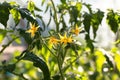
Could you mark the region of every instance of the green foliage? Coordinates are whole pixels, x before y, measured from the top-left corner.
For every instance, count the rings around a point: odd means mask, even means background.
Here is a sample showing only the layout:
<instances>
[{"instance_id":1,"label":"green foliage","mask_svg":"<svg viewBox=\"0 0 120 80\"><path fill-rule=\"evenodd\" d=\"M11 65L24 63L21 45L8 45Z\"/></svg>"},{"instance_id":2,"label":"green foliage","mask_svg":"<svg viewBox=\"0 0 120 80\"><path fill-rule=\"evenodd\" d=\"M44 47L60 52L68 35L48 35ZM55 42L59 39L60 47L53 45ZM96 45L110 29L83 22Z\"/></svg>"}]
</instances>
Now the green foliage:
<instances>
[{"instance_id":1,"label":"green foliage","mask_svg":"<svg viewBox=\"0 0 120 80\"><path fill-rule=\"evenodd\" d=\"M83 21L84 27L85 29L88 34L89 34L90 27L91 23L91 19L92 17L90 14L86 13L83 15L84 19Z\"/></svg>"},{"instance_id":2,"label":"green foliage","mask_svg":"<svg viewBox=\"0 0 120 80\"><path fill-rule=\"evenodd\" d=\"M7 30L1 29L0 30L1 34L0 32L0 44L2 42L7 33Z\"/></svg>"},{"instance_id":3,"label":"green foliage","mask_svg":"<svg viewBox=\"0 0 120 80\"><path fill-rule=\"evenodd\" d=\"M7 26L7 22L9 18L9 13L10 15L9 9L11 9L11 7L9 3L5 2L4 3L0 3L0 7L1 11L0 9L0 14L1 18L0 16L0 22L6 27Z\"/></svg>"},{"instance_id":4,"label":"green foliage","mask_svg":"<svg viewBox=\"0 0 120 80\"><path fill-rule=\"evenodd\" d=\"M19 60L27 60L33 62L33 64L34 66L39 68L43 71L44 79L45 80L50 80L50 73L48 68L45 62L34 54L34 53L28 51L24 51L21 55L16 58Z\"/></svg>"},{"instance_id":5,"label":"green foliage","mask_svg":"<svg viewBox=\"0 0 120 80\"><path fill-rule=\"evenodd\" d=\"M90 31L91 27L90 29L91 26L93 30L94 39L96 37L96 33L98 29L100 24L101 24L102 19L104 16L104 12L103 12L99 10L96 12L92 12L91 8L89 8L88 4L87 6L90 12L89 13L85 12L83 16L84 18L83 22L84 26L85 29L88 34L87 33L85 38L87 42L87 46L90 47L92 53L94 49L94 48L93 42L95 41L90 38Z\"/></svg>"},{"instance_id":6,"label":"green foliage","mask_svg":"<svg viewBox=\"0 0 120 80\"><path fill-rule=\"evenodd\" d=\"M96 33L99 27L99 25L100 25L102 20L104 16L104 12L103 12L99 10L95 13L93 13L91 21L91 24L93 28L94 38L96 37Z\"/></svg>"},{"instance_id":7,"label":"green foliage","mask_svg":"<svg viewBox=\"0 0 120 80\"><path fill-rule=\"evenodd\" d=\"M96 59L96 63L97 71L100 72L102 71L102 67L105 62L105 58L102 52L100 51L98 51L94 54L97 56Z\"/></svg>"},{"instance_id":8,"label":"green foliage","mask_svg":"<svg viewBox=\"0 0 120 80\"><path fill-rule=\"evenodd\" d=\"M118 70L120 71L120 65L119 58L120 60L120 55L116 53L114 57L115 57L115 62Z\"/></svg>"},{"instance_id":9,"label":"green foliage","mask_svg":"<svg viewBox=\"0 0 120 80\"><path fill-rule=\"evenodd\" d=\"M100 10L93 11L90 4L83 3L79 1L61 0L60 1L62 2L56 6L53 0L49 0L48 4L46 0L42 0L41 5L46 4L46 9L44 10L39 9L34 3L34 2L30 0L28 4L27 8L21 8L17 3L13 2L8 3L6 2L0 3L0 23L2 23L6 28L9 15L11 14L16 24L12 30L8 28L2 29L0 29L0 44L8 34L10 34L11 40L6 45L2 45L2 49L0 50L0 54L4 53L4 50L14 41L20 44L21 42L21 37L24 39L27 45L26 50L21 52L17 51L13 53L13 56L10 61L2 61L2 64L0 64L0 72L2 76L3 74L2 79L4 79L7 75L7 73L12 74L14 74L14 76L8 76L8 80L119 80L120 78L120 61L119 63L120 56L120 52L118 47L115 45L119 43L119 40L115 42L114 46L113 48L109 50L105 50L104 48L100 49L99 47L94 45L96 36L97 36L97 30L99 29L99 25L100 25L105 14ZM119 13L112 10L109 10L107 14L107 19L106 17L107 22L110 26L111 30L115 33L118 31L119 27L120 20ZM28 22L24 29L20 28L20 29L16 28L20 21L20 19L27 19ZM50 35L46 36L41 35L45 29L50 27L49 26L53 21L55 25L53 25L54 29L50 29L48 34ZM36 14L35 11L38 11L45 14L49 11L49 21L47 22L44 21L44 15ZM79 34L85 35L84 42L83 39L79 38ZM42 25L39 26L38 21L35 19L38 18L41 20ZM88 9L88 11L83 11L84 7ZM66 16L70 16L67 19ZM92 30L94 32L91 32L91 28ZM31 35L35 35L33 36L31 38ZM90 35L93 34L93 37ZM31 23L30 25L28 24ZM15 33L20 33L18 34ZM1 80L1 75L0 78Z\"/></svg>"},{"instance_id":10,"label":"green foliage","mask_svg":"<svg viewBox=\"0 0 120 80\"><path fill-rule=\"evenodd\" d=\"M115 33L117 32L119 26L120 18L119 13L115 12L112 10L107 10L109 11L107 15L107 22L109 25L112 31Z\"/></svg>"},{"instance_id":11,"label":"green foliage","mask_svg":"<svg viewBox=\"0 0 120 80\"><path fill-rule=\"evenodd\" d=\"M19 22L21 18L20 13L17 11L18 10L14 8L10 10L10 12L12 15L16 24L16 26Z\"/></svg>"},{"instance_id":12,"label":"green foliage","mask_svg":"<svg viewBox=\"0 0 120 80\"><path fill-rule=\"evenodd\" d=\"M27 9L31 12L33 12L35 8L35 6L34 2L30 0L28 3Z\"/></svg>"}]
</instances>

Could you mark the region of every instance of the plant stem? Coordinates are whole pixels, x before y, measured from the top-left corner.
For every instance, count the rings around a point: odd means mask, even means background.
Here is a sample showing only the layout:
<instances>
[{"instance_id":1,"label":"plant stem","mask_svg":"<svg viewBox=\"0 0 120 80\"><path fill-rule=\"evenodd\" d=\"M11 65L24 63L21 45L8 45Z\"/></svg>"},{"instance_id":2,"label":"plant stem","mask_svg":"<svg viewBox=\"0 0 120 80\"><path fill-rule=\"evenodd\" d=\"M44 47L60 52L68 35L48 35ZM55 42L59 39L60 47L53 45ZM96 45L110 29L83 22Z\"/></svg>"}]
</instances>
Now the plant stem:
<instances>
[{"instance_id":1,"label":"plant stem","mask_svg":"<svg viewBox=\"0 0 120 80\"><path fill-rule=\"evenodd\" d=\"M52 55L53 53L53 56L57 57L49 48L46 43L42 38L40 34L41 33L37 33L39 34L39 39L41 39L41 41L42 41L44 46L51 52Z\"/></svg>"},{"instance_id":2,"label":"plant stem","mask_svg":"<svg viewBox=\"0 0 120 80\"><path fill-rule=\"evenodd\" d=\"M56 26L56 31L59 32L59 25L57 16L57 12L55 8L55 6L53 0L51 0L53 6L54 12L54 19Z\"/></svg>"},{"instance_id":3,"label":"plant stem","mask_svg":"<svg viewBox=\"0 0 120 80\"><path fill-rule=\"evenodd\" d=\"M61 79L64 80L64 78L62 70L62 66L59 59L59 54L57 58L57 59L59 71L60 71Z\"/></svg>"},{"instance_id":4,"label":"plant stem","mask_svg":"<svg viewBox=\"0 0 120 80\"><path fill-rule=\"evenodd\" d=\"M17 37L15 38L10 41L9 42L6 46L5 44L4 46L0 51L0 55L12 42L16 39L20 37Z\"/></svg>"},{"instance_id":5,"label":"plant stem","mask_svg":"<svg viewBox=\"0 0 120 80\"><path fill-rule=\"evenodd\" d=\"M11 73L22 78L25 80L29 80L27 79L22 75L24 74L20 74L13 72Z\"/></svg>"}]
</instances>

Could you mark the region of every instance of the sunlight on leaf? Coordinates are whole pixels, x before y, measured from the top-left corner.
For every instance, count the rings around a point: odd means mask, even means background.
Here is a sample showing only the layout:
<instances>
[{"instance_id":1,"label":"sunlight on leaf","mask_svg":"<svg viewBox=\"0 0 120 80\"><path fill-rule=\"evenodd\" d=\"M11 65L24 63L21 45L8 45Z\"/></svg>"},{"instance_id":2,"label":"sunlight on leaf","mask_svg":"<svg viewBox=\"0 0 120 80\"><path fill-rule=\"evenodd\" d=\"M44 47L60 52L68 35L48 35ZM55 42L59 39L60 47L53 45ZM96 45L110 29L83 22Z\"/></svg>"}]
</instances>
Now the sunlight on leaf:
<instances>
[{"instance_id":1,"label":"sunlight on leaf","mask_svg":"<svg viewBox=\"0 0 120 80\"><path fill-rule=\"evenodd\" d=\"M96 67L98 72L101 72L102 70L102 66L104 63L106 59L105 58L102 52L100 51L96 51L95 56L96 54Z\"/></svg>"},{"instance_id":2,"label":"sunlight on leaf","mask_svg":"<svg viewBox=\"0 0 120 80\"><path fill-rule=\"evenodd\" d=\"M4 37L2 37L4 36L0 34L0 43L2 43Z\"/></svg>"},{"instance_id":3,"label":"sunlight on leaf","mask_svg":"<svg viewBox=\"0 0 120 80\"><path fill-rule=\"evenodd\" d=\"M19 11L18 11L15 9L11 9L10 12L11 13L13 18L14 18L16 24L18 24L21 18Z\"/></svg>"},{"instance_id":4,"label":"sunlight on leaf","mask_svg":"<svg viewBox=\"0 0 120 80\"><path fill-rule=\"evenodd\" d=\"M116 65L118 70L120 71L120 54L115 54L115 59Z\"/></svg>"},{"instance_id":5,"label":"sunlight on leaf","mask_svg":"<svg viewBox=\"0 0 120 80\"><path fill-rule=\"evenodd\" d=\"M30 12L34 11L35 7L35 6L34 2L30 0L28 3L27 9L31 11Z\"/></svg>"},{"instance_id":6,"label":"sunlight on leaf","mask_svg":"<svg viewBox=\"0 0 120 80\"><path fill-rule=\"evenodd\" d=\"M78 11L81 11L82 7L82 3L81 2L77 2L76 5Z\"/></svg>"}]
</instances>

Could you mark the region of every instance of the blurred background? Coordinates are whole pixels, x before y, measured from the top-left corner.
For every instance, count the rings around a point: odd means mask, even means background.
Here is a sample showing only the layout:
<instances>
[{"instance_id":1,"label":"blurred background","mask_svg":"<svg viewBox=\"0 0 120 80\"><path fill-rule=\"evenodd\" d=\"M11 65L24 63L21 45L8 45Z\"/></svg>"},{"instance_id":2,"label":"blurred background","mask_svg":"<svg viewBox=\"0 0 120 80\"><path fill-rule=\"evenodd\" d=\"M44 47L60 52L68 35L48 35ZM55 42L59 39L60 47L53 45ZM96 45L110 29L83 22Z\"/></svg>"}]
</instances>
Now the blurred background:
<instances>
[{"instance_id":1,"label":"blurred background","mask_svg":"<svg viewBox=\"0 0 120 80\"><path fill-rule=\"evenodd\" d=\"M120 10L120 4L119 6L120 0L79 0L85 3L91 4L92 9L96 11L97 9L101 9L100 10L105 12L105 15L102 21L102 23L99 28L97 32L96 42L95 46L100 47L98 48L110 49L112 46L116 38L116 34L113 33L110 29L110 28L106 22L106 17L107 11L108 9L112 9L116 11L119 10ZM0 59L1 61L5 60L9 60L13 57L12 53L14 53L16 51L23 52L21 51L25 50L27 45L26 44L22 37L21 40L23 41L19 44L18 44L14 42L7 48L5 49L4 54L0 55ZM26 8L27 6L27 0L0 0L0 4L1 3L5 1L10 2L10 1L14 1L18 3L18 4L22 6L20 7ZM43 16L44 22L47 24L49 22L49 18L50 18L49 12L45 13L41 12L36 12L36 14L44 15ZM41 5L41 0L32 0L34 1L36 6L42 10L45 11L46 5L46 4L42 6ZM8 35L4 40L4 41L0 43L0 50L2 49L2 45L4 45L8 43L11 39L11 38L8 33L7 35ZM15 26L13 18L12 18L10 14L9 19L9 21L7 23L7 27L10 28ZM26 19L21 19L20 23L16 26L20 28L22 27L23 29L25 25L26 27L27 21ZM45 29L45 30L42 34L43 36L47 36L48 34L48 30L53 28L54 24L55 23L52 23L49 25L49 29ZM58 3L59 5L60 3L60 1L58 0L54 0L56 7ZM84 39L83 36L84 38L84 36L80 34L77 38ZM0 28L4 29L4 27L1 23L0 26ZM83 7L83 11L87 11L87 9ZM39 20L38 19L39 24L41 24ZM67 15L66 18L69 18ZM48 1L49 3L49 0L45 0ZM32 72L31 75L33 75ZM72 0L74 1L76 0ZM92 34L91 35L92 37Z\"/></svg>"},{"instance_id":2,"label":"blurred background","mask_svg":"<svg viewBox=\"0 0 120 80\"><path fill-rule=\"evenodd\" d=\"M100 47L109 48L112 46L113 42L115 39L116 38L116 34L112 33L105 20L106 16L104 16L102 23L99 28L97 32L97 35L96 40L97 44L94 44ZM105 1L98 0L79 0L86 3L91 4L92 9L95 10L100 9L102 11L107 12L107 9L114 9L116 11L120 9L120 4L119 6L120 0L103 0ZM12 45L5 50L5 53L11 53L15 50L22 50L20 51L24 50L25 47L23 46L27 45L23 42L25 41L23 41L22 45L19 45L14 47L14 45ZM22 8L23 6L23 8L27 6L27 0L0 0L1 4L4 1L11 2L9 1L14 1L21 5ZM41 6L41 0L32 0L34 1L36 6L42 10L44 11L46 6L46 5ZM47 24L48 23L50 16L49 17L49 12L48 12L45 14L41 12L37 13L39 12L35 12L38 14L43 15L44 20ZM7 24L7 27L10 27L15 25L13 20L10 15L10 18ZM21 20L18 26L21 27L21 26L25 26L27 21L25 20ZM8 43L6 42L10 40L10 38L9 37L5 39L2 44ZM58 0L54 0L54 1L56 5L60 3L60 1ZM45 31L41 34L46 35L47 35L47 31L48 30L50 29L45 29L47 30ZM50 28L52 28L54 24L55 23L51 23L49 27ZM0 28L4 28L5 27L1 24L0 23ZM87 12L86 8L82 8L84 9L84 11L86 10ZM84 37L81 35L79 35L79 37ZM5 55L6 57L6 54Z\"/></svg>"}]
</instances>

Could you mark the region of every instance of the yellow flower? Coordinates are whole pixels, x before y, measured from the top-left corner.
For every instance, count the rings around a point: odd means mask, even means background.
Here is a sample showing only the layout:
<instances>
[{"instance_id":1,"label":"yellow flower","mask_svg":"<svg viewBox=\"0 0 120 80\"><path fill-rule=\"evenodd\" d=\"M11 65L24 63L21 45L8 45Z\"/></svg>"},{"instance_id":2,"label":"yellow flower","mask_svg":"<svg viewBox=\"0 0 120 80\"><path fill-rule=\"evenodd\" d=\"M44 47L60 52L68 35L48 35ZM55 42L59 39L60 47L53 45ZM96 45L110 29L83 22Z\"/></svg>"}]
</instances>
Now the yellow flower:
<instances>
[{"instance_id":1,"label":"yellow flower","mask_svg":"<svg viewBox=\"0 0 120 80\"><path fill-rule=\"evenodd\" d=\"M61 36L59 33L60 41L60 42L65 44L70 43L72 43L72 36L68 37L67 38L66 34L65 32L64 36Z\"/></svg>"},{"instance_id":2,"label":"yellow flower","mask_svg":"<svg viewBox=\"0 0 120 80\"><path fill-rule=\"evenodd\" d=\"M31 33L31 37L34 37L36 32L37 32L37 31L39 27L38 25L36 28L35 24L30 23L30 29L25 32L30 33Z\"/></svg>"},{"instance_id":3,"label":"yellow flower","mask_svg":"<svg viewBox=\"0 0 120 80\"><path fill-rule=\"evenodd\" d=\"M72 30L72 34L73 33L77 35L80 33L81 29L80 27L79 29L77 24L76 23L75 29Z\"/></svg>"},{"instance_id":4,"label":"yellow flower","mask_svg":"<svg viewBox=\"0 0 120 80\"><path fill-rule=\"evenodd\" d=\"M59 40L54 37L50 37L49 42L51 44L57 44Z\"/></svg>"},{"instance_id":5,"label":"yellow flower","mask_svg":"<svg viewBox=\"0 0 120 80\"><path fill-rule=\"evenodd\" d=\"M69 38L68 36L68 40L67 38L68 43L72 43L73 40L71 35Z\"/></svg>"}]
</instances>

